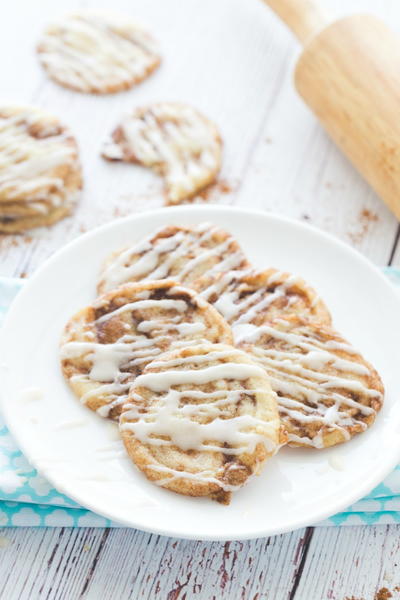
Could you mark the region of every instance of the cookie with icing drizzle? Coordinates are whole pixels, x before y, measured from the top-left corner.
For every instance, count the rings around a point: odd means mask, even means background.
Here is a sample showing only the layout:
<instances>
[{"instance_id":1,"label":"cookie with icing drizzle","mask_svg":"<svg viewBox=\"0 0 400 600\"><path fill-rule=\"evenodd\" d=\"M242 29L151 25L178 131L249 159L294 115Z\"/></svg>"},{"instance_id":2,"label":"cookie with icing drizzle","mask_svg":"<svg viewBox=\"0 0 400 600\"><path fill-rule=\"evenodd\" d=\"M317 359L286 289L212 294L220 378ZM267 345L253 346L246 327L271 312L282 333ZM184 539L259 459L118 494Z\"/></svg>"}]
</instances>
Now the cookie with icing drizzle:
<instances>
[{"instance_id":1,"label":"cookie with icing drizzle","mask_svg":"<svg viewBox=\"0 0 400 600\"><path fill-rule=\"evenodd\" d=\"M41 36L37 49L40 62L52 79L61 85L80 92L99 94L113 93L130 88L150 75L160 65L160 57L158 47L151 35L140 25L124 15L98 11L82 11L70 15L48 26Z\"/></svg>"},{"instance_id":2,"label":"cookie with icing drizzle","mask_svg":"<svg viewBox=\"0 0 400 600\"><path fill-rule=\"evenodd\" d=\"M258 366L243 352L224 344L208 344L168 352L149 364L135 381L120 418L120 431L129 456L150 481L171 491L190 496L207 496L226 504L230 501L232 492L242 487L251 476L259 473L264 462L277 452L282 440L276 399L264 370Z\"/></svg>"},{"instance_id":3,"label":"cookie with icing drizzle","mask_svg":"<svg viewBox=\"0 0 400 600\"><path fill-rule=\"evenodd\" d=\"M187 286L191 286L194 281L206 273L215 273L232 269L244 269L250 266L244 254L236 240L228 233L222 229L208 223L203 223L193 227L165 226L143 240L111 255L106 261L102 269L98 286L98 292L103 293L129 281L135 281L161 279L171 277Z\"/></svg>"},{"instance_id":4,"label":"cookie with icing drizzle","mask_svg":"<svg viewBox=\"0 0 400 600\"><path fill-rule=\"evenodd\" d=\"M167 204L178 204L192 197L215 181L221 165L222 143L216 126L193 107L184 104L163 102L138 108L123 118L104 146L102 153L104 158L138 164L152 169L164 178L165 186L165 195Z\"/></svg>"},{"instance_id":5,"label":"cookie with icing drizzle","mask_svg":"<svg viewBox=\"0 0 400 600\"><path fill-rule=\"evenodd\" d=\"M305 282L302 278L271 268L263 271L248 270L244 271L236 270L217 273L208 273L194 282L193 286L205 300L213 304L232 327L235 335L243 335L244 331L253 325L261 325L276 317L291 314L302 316L324 323L331 324L330 314L325 304L312 287Z\"/></svg>"},{"instance_id":6,"label":"cookie with icing drizzle","mask_svg":"<svg viewBox=\"0 0 400 600\"><path fill-rule=\"evenodd\" d=\"M339 444L366 430L374 421L383 401L384 388L378 373L350 344L328 325L319 324L298 316L288 316L284 318L275 319L271 323L250 329L238 340L239 347L248 352L259 365L264 367L277 394L281 419L288 432L288 445L323 448Z\"/></svg>"},{"instance_id":7,"label":"cookie with icing drizzle","mask_svg":"<svg viewBox=\"0 0 400 600\"><path fill-rule=\"evenodd\" d=\"M187 346L204 342L232 342L230 328L215 309L190 290L179 286L172 279L135 284L128 284L99 298L91 305L78 312L67 324L61 341L61 362L64 375L80 401L103 417L117 418L126 399L132 382L154 358L173 347Z\"/></svg>"},{"instance_id":8,"label":"cookie with icing drizzle","mask_svg":"<svg viewBox=\"0 0 400 600\"><path fill-rule=\"evenodd\" d=\"M0 231L6 233L14 233L40 226L49 225L69 214L72 210L79 196L82 185L82 175L79 161L77 144L70 131L53 116L42 110L34 107L20 107L6 106L0 108Z\"/></svg>"}]
</instances>

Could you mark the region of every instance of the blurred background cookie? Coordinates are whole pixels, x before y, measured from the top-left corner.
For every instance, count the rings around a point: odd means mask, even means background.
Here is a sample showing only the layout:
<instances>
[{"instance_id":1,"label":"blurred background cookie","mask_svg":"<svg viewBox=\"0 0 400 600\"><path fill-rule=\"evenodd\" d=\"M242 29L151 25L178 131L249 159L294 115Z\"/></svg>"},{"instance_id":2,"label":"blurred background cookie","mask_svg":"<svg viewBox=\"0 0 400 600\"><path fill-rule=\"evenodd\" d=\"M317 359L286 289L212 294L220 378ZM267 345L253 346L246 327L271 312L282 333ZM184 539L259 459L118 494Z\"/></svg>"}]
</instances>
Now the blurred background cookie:
<instances>
[{"instance_id":1,"label":"blurred background cookie","mask_svg":"<svg viewBox=\"0 0 400 600\"><path fill-rule=\"evenodd\" d=\"M222 142L216 126L193 107L181 103L163 102L138 108L124 117L113 132L111 138L103 147L102 156L108 160L121 161L138 164L152 169L164 178L166 204L178 204L192 197L209 185L214 182L220 170L222 154Z\"/></svg>"},{"instance_id":2,"label":"blurred background cookie","mask_svg":"<svg viewBox=\"0 0 400 600\"><path fill-rule=\"evenodd\" d=\"M125 15L116 14L103 11L82 11L67 16L48 26L42 35L37 47L40 62L53 80L66 87L81 92L101 94L113 93L130 88L144 79L160 64L160 57L157 45L150 34L141 26Z\"/></svg>"},{"instance_id":3,"label":"blurred background cookie","mask_svg":"<svg viewBox=\"0 0 400 600\"><path fill-rule=\"evenodd\" d=\"M71 132L55 117L40 109L32 107L21 107L5 106L0 108L0 232L15 233L43 225L49 225L69 214L79 197L82 184L82 174L78 156L77 144Z\"/></svg>"}]
</instances>

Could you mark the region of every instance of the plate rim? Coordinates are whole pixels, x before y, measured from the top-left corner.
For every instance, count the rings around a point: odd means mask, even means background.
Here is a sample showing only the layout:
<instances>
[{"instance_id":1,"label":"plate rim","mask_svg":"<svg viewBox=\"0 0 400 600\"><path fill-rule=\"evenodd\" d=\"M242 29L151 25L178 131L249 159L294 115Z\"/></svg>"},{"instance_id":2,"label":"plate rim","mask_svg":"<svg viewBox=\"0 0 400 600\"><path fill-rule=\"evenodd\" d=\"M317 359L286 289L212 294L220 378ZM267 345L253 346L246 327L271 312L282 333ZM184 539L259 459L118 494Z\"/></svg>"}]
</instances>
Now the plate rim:
<instances>
[{"instance_id":1,"label":"plate rim","mask_svg":"<svg viewBox=\"0 0 400 600\"><path fill-rule=\"evenodd\" d=\"M41 274L61 256L93 237L101 236L103 232L130 222L140 221L155 215L171 215L171 222L174 218L174 214L184 212L188 217L192 212L195 220L197 215L212 212L219 213L230 212L241 213L251 217L261 217L268 220L291 225L301 230L305 230L317 237L339 246L363 264L380 282L397 302L398 295L393 285L379 268L357 250L333 235L307 223L304 223L293 218L266 211L233 206L217 205L184 205L186 206L169 207L132 214L104 224L80 235L65 244L43 262L24 284L6 314L1 330L0 346L2 350L13 321L13 315L18 312L18 306L30 292L30 288ZM382 481L394 468L400 460L400 435L398 446L392 450L384 466L378 471L379 475L373 474L363 484L358 486L356 491L347 495L345 500L335 500L335 509L330 508L318 510L312 524L307 517L297 518L294 523L274 528L263 529L261 525L258 531L251 530L247 533L236 535L198 535L197 533L181 532L177 526L152 528L133 519L129 521L117 518L107 511L100 511L87 501L83 506L78 494L71 493L63 483L55 485L53 476L47 474L47 469L41 465L38 469L35 458L31 458L24 441L21 437L18 428L14 429L12 411L6 407L13 404L6 401L7 389L0 392L0 405L5 422L20 449L30 462L41 475L48 479L55 488L77 502L81 506L110 520L125 526L160 535L185 539L212 541L243 540L277 535L315 524L341 511L361 498Z\"/></svg>"}]
</instances>

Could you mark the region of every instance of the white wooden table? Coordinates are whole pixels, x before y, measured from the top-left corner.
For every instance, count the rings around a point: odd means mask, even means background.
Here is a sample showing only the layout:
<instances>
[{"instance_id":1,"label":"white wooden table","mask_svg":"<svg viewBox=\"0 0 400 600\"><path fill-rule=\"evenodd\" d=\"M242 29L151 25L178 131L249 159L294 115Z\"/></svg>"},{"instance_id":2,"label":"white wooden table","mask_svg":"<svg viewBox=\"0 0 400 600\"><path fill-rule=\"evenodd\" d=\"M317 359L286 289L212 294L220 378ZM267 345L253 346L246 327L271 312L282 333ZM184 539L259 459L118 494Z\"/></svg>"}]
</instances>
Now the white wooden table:
<instances>
[{"instance_id":1,"label":"white wooden table","mask_svg":"<svg viewBox=\"0 0 400 600\"><path fill-rule=\"evenodd\" d=\"M4 100L38 104L60 115L74 130L80 143L85 175L84 197L74 216L46 231L41 230L25 236L3 237L0 241L0 275L27 277L55 250L85 230L122 215L162 205L158 178L136 167L104 163L97 153L102 140L112 127L120 113L135 105L153 100L176 99L193 103L218 123L225 141L223 176L232 191L216 194L211 200L272 211L308 222L341 238L380 265L400 265L399 224L336 149L292 89L291 74L299 49L292 37L259 0L115 0L111 1L77 0L13 0L3 5L0 22L0 97ZM396 588L400 583L400 526L305 529L273 538L246 542L208 543L173 540L132 530L60 529L0 529L0 597L8 600L65 599L109 599L164 598L170 600L196 598L272 600L373 600L377 591L386 587L400 599ZM61 89L47 79L38 66L32 47L44 23L66 9L97 6L112 7L146 20L161 43L165 60L158 73L135 90L110 97L88 97ZM400 32L400 6L398 0L326 0L336 15L367 10L379 15Z\"/></svg>"}]
</instances>

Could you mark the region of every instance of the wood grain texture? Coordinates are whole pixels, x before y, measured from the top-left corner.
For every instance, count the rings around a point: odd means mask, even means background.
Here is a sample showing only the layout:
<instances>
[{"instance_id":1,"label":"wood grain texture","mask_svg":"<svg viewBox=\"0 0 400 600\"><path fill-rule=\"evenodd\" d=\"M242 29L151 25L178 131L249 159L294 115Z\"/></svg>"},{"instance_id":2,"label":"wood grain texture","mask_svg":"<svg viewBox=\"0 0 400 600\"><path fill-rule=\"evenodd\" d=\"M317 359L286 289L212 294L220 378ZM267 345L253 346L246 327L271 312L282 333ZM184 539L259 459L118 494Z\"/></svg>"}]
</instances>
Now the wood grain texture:
<instances>
[{"instance_id":1,"label":"wood grain texture","mask_svg":"<svg viewBox=\"0 0 400 600\"><path fill-rule=\"evenodd\" d=\"M339 20L327 27L307 44L296 66L295 73L295 85L300 94L336 143L397 217L400 218L400 128L396 117L400 100L400 38L384 22L369 15L352 15Z\"/></svg>"},{"instance_id":2,"label":"wood grain texture","mask_svg":"<svg viewBox=\"0 0 400 600\"><path fill-rule=\"evenodd\" d=\"M304 44L326 26L329 22L329 17L324 8L323 3L312 0L263 0L279 17L290 29L301 43Z\"/></svg>"},{"instance_id":3,"label":"wood grain texture","mask_svg":"<svg viewBox=\"0 0 400 600\"><path fill-rule=\"evenodd\" d=\"M149 101L178 99L192 103L218 123L225 142L223 177L232 187L231 193L211 196L213 201L269 210L314 224L353 245L377 264L400 264L400 251L398 222L335 147L293 89L292 70L301 49L281 22L258 0L116 0L80 1L14 0L3 7L0 29L1 99L37 104L58 114L74 129L80 145L86 179L84 195L75 215L52 228L25 235L0 238L0 275L28 275L59 247L86 230L119 216L162 205L160 181L152 174L137 167L104 163L98 154L101 143L123 111ZM0 532L10 543L0 544L0 597L9 600L144 599L317 600L373 599L377 590L384 586L392 590L399 584L399 526L303 530L272 538L226 544L193 542L162 538L132 530L68 529L4 529ZM38 64L32 48L44 24L61 13L81 7L111 7L146 21L163 48L164 64L154 76L132 91L105 98L95 98L63 90L47 79ZM337 15L370 11L400 30L400 9L398 0L326 0L325 7Z\"/></svg>"},{"instance_id":4,"label":"wood grain texture","mask_svg":"<svg viewBox=\"0 0 400 600\"><path fill-rule=\"evenodd\" d=\"M355 599L374 600L376 592L385 586L392 592L394 600L399 596L395 589L400 585L400 526L382 527L363 527L309 529L271 538L244 542L208 543L170 539L126 529L116 530L66 529L62 528L42 530L28 529L0 530L1 535L6 535L10 543L0 550L0 597L10 599L85 600L145 599L164 598L170 600L225 600L340 600Z\"/></svg>"},{"instance_id":5,"label":"wood grain texture","mask_svg":"<svg viewBox=\"0 0 400 600\"><path fill-rule=\"evenodd\" d=\"M78 2L55 4L48 0L31 3L26 0L14 0L0 24L0 51L5 58L13 50L13 60L4 71L1 84L2 96L20 102L34 102L54 112L65 120L76 134L81 150L85 176L85 189L80 205L74 216L47 230L37 230L24 236L3 236L0 240L0 273L4 275L29 274L59 247L82 232L121 215L161 206L161 181L145 169L121 164L108 164L98 156L102 141L112 129L121 114L134 106L154 100L177 99L193 103L219 125L225 143L224 162L222 176L234 188L230 194L215 194L214 201L270 210L312 223L351 243L377 263L386 264L392 252L397 223L395 219L340 153L336 149L293 89L292 70L300 49L291 35L265 5L258 0L220 0L217 4L211 0L169 0L167 4L157 0L116 0L112 5L149 23L163 50L164 64L154 75L136 89L108 97L94 97L65 90L50 81L40 67L32 49L44 24L61 13L63 5L70 10L83 4ZM395 0L388 0L380 13L393 21L398 11ZM341 12L360 9L360 1L347 2L329 3ZM15 44L12 36L19 26L21 43ZM364 5L376 12L377 2L365 0ZM88 0L84 6L98 6L97 2ZM20 14L24 14L24 30L20 21Z\"/></svg>"}]
</instances>

